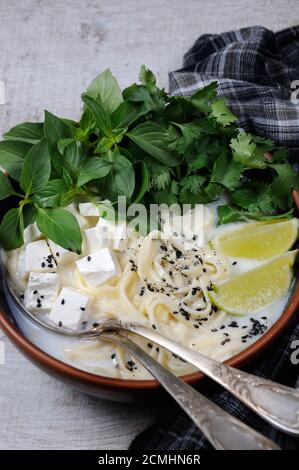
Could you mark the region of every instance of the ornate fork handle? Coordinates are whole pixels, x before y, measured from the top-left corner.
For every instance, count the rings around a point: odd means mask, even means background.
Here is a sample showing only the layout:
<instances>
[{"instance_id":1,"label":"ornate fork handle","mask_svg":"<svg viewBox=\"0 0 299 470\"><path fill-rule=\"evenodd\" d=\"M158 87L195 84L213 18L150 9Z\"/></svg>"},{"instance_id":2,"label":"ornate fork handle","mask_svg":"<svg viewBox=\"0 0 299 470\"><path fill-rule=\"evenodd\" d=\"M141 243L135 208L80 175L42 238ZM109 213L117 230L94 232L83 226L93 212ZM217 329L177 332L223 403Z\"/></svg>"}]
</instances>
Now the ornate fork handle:
<instances>
[{"instance_id":1,"label":"ornate fork handle","mask_svg":"<svg viewBox=\"0 0 299 470\"><path fill-rule=\"evenodd\" d=\"M294 389L247 373L228 366L182 346L152 330L150 330L141 325L119 322L115 322L115 328L120 330L121 334L128 334L124 332L130 332L144 337L156 343L182 358L191 364L224 387L259 415L274 426L283 431L295 435L299 435L299 390Z\"/></svg>"},{"instance_id":2,"label":"ornate fork handle","mask_svg":"<svg viewBox=\"0 0 299 470\"><path fill-rule=\"evenodd\" d=\"M136 344L129 339L114 333L103 334L99 336L99 340L104 339L117 343L132 355L147 368L147 369L161 384L188 415L199 428L214 447L216 450L279 450L278 446L270 440L259 433L225 411L178 378L162 366Z\"/></svg>"}]
</instances>

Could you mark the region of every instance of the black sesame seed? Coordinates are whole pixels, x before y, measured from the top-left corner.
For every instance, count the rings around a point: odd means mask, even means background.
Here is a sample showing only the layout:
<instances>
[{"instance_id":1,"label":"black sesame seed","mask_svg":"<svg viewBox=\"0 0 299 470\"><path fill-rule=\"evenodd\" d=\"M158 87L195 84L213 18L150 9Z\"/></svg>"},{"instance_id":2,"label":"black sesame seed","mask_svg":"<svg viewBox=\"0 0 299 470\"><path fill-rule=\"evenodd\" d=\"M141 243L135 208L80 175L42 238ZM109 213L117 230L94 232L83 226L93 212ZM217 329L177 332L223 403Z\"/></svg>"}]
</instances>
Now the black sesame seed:
<instances>
[{"instance_id":1,"label":"black sesame seed","mask_svg":"<svg viewBox=\"0 0 299 470\"><path fill-rule=\"evenodd\" d=\"M116 353L114 353L111 355L111 359L115 359L116 355Z\"/></svg>"},{"instance_id":2,"label":"black sesame seed","mask_svg":"<svg viewBox=\"0 0 299 470\"><path fill-rule=\"evenodd\" d=\"M94 324L93 322L93 326L94 328L100 325L98 324L100 323L95 322Z\"/></svg>"},{"instance_id":3,"label":"black sesame seed","mask_svg":"<svg viewBox=\"0 0 299 470\"><path fill-rule=\"evenodd\" d=\"M42 268L44 268L46 264L44 263L46 262L42 262L41 265Z\"/></svg>"},{"instance_id":4,"label":"black sesame seed","mask_svg":"<svg viewBox=\"0 0 299 470\"><path fill-rule=\"evenodd\" d=\"M156 330L156 326L153 324L152 323L152 327L155 331Z\"/></svg>"},{"instance_id":5,"label":"black sesame seed","mask_svg":"<svg viewBox=\"0 0 299 470\"><path fill-rule=\"evenodd\" d=\"M24 294L21 294L20 297L20 299L24 299Z\"/></svg>"},{"instance_id":6,"label":"black sesame seed","mask_svg":"<svg viewBox=\"0 0 299 470\"><path fill-rule=\"evenodd\" d=\"M156 347L156 350L159 354L159 347Z\"/></svg>"},{"instance_id":7,"label":"black sesame seed","mask_svg":"<svg viewBox=\"0 0 299 470\"><path fill-rule=\"evenodd\" d=\"M147 344L148 348L150 348L150 349L154 346L150 343Z\"/></svg>"},{"instance_id":8,"label":"black sesame seed","mask_svg":"<svg viewBox=\"0 0 299 470\"><path fill-rule=\"evenodd\" d=\"M87 261L91 261L91 256L87 256Z\"/></svg>"},{"instance_id":9,"label":"black sesame seed","mask_svg":"<svg viewBox=\"0 0 299 470\"><path fill-rule=\"evenodd\" d=\"M35 295L39 292L36 290L34 290L33 293Z\"/></svg>"},{"instance_id":10,"label":"black sesame seed","mask_svg":"<svg viewBox=\"0 0 299 470\"><path fill-rule=\"evenodd\" d=\"M54 267L52 263L49 263L48 266L49 268L53 268Z\"/></svg>"},{"instance_id":11,"label":"black sesame seed","mask_svg":"<svg viewBox=\"0 0 299 470\"><path fill-rule=\"evenodd\" d=\"M85 311L86 310L85 307L80 307L81 311Z\"/></svg>"},{"instance_id":12,"label":"black sesame seed","mask_svg":"<svg viewBox=\"0 0 299 470\"><path fill-rule=\"evenodd\" d=\"M231 264L235 266L237 263L237 261L235 261Z\"/></svg>"},{"instance_id":13,"label":"black sesame seed","mask_svg":"<svg viewBox=\"0 0 299 470\"><path fill-rule=\"evenodd\" d=\"M61 301L61 305L64 305L65 303L65 299L62 299Z\"/></svg>"},{"instance_id":14,"label":"black sesame seed","mask_svg":"<svg viewBox=\"0 0 299 470\"><path fill-rule=\"evenodd\" d=\"M225 325L223 325L221 326L220 327L221 330L225 328Z\"/></svg>"},{"instance_id":15,"label":"black sesame seed","mask_svg":"<svg viewBox=\"0 0 299 470\"><path fill-rule=\"evenodd\" d=\"M56 252L56 257L59 257L60 255L60 253L58 252Z\"/></svg>"},{"instance_id":16,"label":"black sesame seed","mask_svg":"<svg viewBox=\"0 0 299 470\"><path fill-rule=\"evenodd\" d=\"M63 325L61 321L60 320L58 324L60 328L61 327L63 326Z\"/></svg>"},{"instance_id":17,"label":"black sesame seed","mask_svg":"<svg viewBox=\"0 0 299 470\"><path fill-rule=\"evenodd\" d=\"M199 328L199 325L195 324L192 326L197 329Z\"/></svg>"}]
</instances>

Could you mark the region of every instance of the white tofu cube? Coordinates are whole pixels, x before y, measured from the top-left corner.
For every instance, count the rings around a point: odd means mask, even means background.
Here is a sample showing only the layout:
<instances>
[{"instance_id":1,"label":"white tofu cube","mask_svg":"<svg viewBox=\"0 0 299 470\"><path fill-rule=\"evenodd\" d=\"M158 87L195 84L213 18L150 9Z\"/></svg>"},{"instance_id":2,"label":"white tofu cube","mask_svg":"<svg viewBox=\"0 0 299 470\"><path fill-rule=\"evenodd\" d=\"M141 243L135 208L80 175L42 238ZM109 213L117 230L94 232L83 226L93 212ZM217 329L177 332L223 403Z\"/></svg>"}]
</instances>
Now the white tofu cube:
<instances>
[{"instance_id":1,"label":"white tofu cube","mask_svg":"<svg viewBox=\"0 0 299 470\"><path fill-rule=\"evenodd\" d=\"M61 262L67 262L72 260L73 259L77 259L79 256L75 253L68 250L64 248L52 241L52 240L48 239L47 241L51 252L57 264L57 265Z\"/></svg>"},{"instance_id":2,"label":"white tofu cube","mask_svg":"<svg viewBox=\"0 0 299 470\"><path fill-rule=\"evenodd\" d=\"M27 287L24 294L24 304L25 308L34 313L45 312L49 311L52 307L57 297L59 289L59 278L58 274L54 273L37 273L31 272L29 275L29 279Z\"/></svg>"},{"instance_id":3,"label":"white tofu cube","mask_svg":"<svg viewBox=\"0 0 299 470\"><path fill-rule=\"evenodd\" d=\"M63 208L66 210L67 210L75 216L80 227L80 228L84 228L88 226L88 222L85 218L80 215L76 207L73 203L72 203L67 206Z\"/></svg>"},{"instance_id":4,"label":"white tofu cube","mask_svg":"<svg viewBox=\"0 0 299 470\"><path fill-rule=\"evenodd\" d=\"M58 325L68 328L75 329L79 328L81 323L87 319L88 313L88 309L91 302L91 297L84 295L77 291L72 289L63 287L59 295L56 300L52 309L49 315L49 320Z\"/></svg>"},{"instance_id":5,"label":"white tofu cube","mask_svg":"<svg viewBox=\"0 0 299 470\"><path fill-rule=\"evenodd\" d=\"M114 277L120 274L121 270L117 259L115 254L108 248L104 248L77 261L76 264L79 271L82 277L88 286L96 287Z\"/></svg>"},{"instance_id":6,"label":"white tofu cube","mask_svg":"<svg viewBox=\"0 0 299 470\"><path fill-rule=\"evenodd\" d=\"M30 272L52 272L56 270L56 263L51 252L47 243L45 240L40 240L29 243L26 247L25 252L25 257L24 264L25 262L24 270L27 275Z\"/></svg>"},{"instance_id":7,"label":"white tofu cube","mask_svg":"<svg viewBox=\"0 0 299 470\"><path fill-rule=\"evenodd\" d=\"M93 217L99 217L99 212L98 208L95 204L88 202L85 203L79 203L79 211L82 216L88 217L92 216Z\"/></svg>"},{"instance_id":8,"label":"white tofu cube","mask_svg":"<svg viewBox=\"0 0 299 470\"><path fill-rule=\"evenodd\" d=\"M24 244L28 245L27 244L32 242L40 238L42 235L39 229L38 228L36 223L34 223L27 226L24 231Z\"/></svg>"},{"instance_id":9,"label":"white tofu cube","mask_svg":"<svg viewBox=\"0 0 299 470\"><path fill-rule=\"evenodd\" d=\"M26 258L25 253L26 255L26 249L24 245L19 249L19 254L17 264L17 271L16 275L18 279L23 280L23 281L27 279L28 275L28 272L26 272L26 261L25 263Z\"/></svg>"},{"instance_id":10,"label":"white tofu cube","mask_svg":"<svg viewBox=\"0 0 299 470\"><path fill-rule=\"evenodd\" d=\"M99 250L103 248L108 246L109 241L106 236L105 238L98 227L94 227L92 228L86 229L83 233L83 253L90 254L94 253Z\"/></svg>"},{"instance_id":11,"label":"white tofu cube","mask_svg":"<svg viewBox=\"0 0 299 470\"><path fill-rule=\"evenodd\" d=\"M103 237L107 237L109 240L109 245L112 249L121 251L125 249L128 241L127 236L127 223L124 221L116 223L117 222L107 220L101 217L100 216L97 226L101 232Z\"/></svg>"}]
</instances>

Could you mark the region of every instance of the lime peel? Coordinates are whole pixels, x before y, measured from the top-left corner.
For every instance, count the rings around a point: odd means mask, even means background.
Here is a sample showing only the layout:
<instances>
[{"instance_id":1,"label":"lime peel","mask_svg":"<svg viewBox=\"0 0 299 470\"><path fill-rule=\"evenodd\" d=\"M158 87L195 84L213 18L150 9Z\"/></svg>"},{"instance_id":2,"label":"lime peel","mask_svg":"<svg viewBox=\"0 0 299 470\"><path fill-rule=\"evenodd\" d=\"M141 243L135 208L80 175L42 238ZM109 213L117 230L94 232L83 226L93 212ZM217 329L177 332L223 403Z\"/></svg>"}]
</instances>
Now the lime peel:
<instances>
[{"instance_id":1,"label":"lime peel","mask_svg":"<svg viewBox=\"0 0 299 470\"><path fill-rule=\"evenodd\" d=\"M258 267L237 275L219 284L213 284L213 290L209 292L209 296L213 304L222 310L230 314L240 316L246 315L274 302L285 295L290 286L292 278L292 266L297 256L298 250L294 250L286 253Z\"/></svg>"}]
</instances>

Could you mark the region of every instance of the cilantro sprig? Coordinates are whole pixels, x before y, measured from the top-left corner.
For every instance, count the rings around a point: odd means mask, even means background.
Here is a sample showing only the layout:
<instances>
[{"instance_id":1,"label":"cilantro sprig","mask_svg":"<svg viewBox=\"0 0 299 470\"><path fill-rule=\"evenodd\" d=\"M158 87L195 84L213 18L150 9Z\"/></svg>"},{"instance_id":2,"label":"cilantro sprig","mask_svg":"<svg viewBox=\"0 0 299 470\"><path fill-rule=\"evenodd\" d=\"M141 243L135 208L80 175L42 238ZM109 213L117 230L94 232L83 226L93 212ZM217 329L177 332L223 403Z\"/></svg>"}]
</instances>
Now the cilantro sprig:
<instances>
[{"instance_id":1,"label":"cilantro sprig","mask_svg":"<svg viewBox=\"0 0 299 470\"><path fill-rule=\"evenodd\" d=\"M276 147L274 141L239 130L236 124L237 118L228 107L225 98L217 96L217 83L213 82L190 97L172 97L157 86L154 74L142 65L138 82L121 91L113 75L107 70L95 78L82 96L83 106L82 116L78 122L59 117L46 110L43 123L24 122L10 129L0 143L0 187L2 218L0 228L0 242L5 249L14 249L22 245L24 228L35 221L43 234L65 248L80 252L82 240L79 226L74 216L63 207L79 199L89 201L108 199L115 205L119 196L126 196L128 203L187 203L191 204L212 202L225 195L227 203L218 208L219 224L251 218L264 219L280 216L291 216L293 209L291 190L299 188L299 178L289 162L286 149Z\"/></svg>"}]
</instances>

